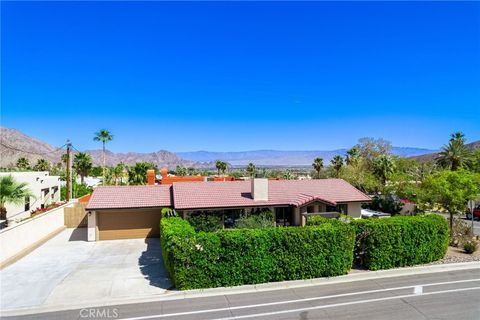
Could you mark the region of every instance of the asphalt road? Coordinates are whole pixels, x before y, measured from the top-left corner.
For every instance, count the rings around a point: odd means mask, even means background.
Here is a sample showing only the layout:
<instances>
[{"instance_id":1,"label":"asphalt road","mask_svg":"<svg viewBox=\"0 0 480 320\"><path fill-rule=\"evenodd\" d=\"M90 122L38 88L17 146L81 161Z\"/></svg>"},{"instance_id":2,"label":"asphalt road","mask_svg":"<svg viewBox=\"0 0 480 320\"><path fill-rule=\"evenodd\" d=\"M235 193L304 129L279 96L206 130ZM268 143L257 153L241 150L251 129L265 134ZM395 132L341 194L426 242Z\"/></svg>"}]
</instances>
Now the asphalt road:
<instances>
[{"instance_id":1,"label":"asphalt road","mask_svg":"<svg viewBox=\"0 0 480 320\"><path fill-rule=\"evenodd\" d=\"M478 220L474 220L474 234L480 236L480 220L476 219ZM472 221L469 219L467 220L465 216L466 215L459 215L455 217L458 218L462 220L468 224L469 225L471 225ZM447 219L449 218L449 214L445 213L435 213L443 216Z\"/></svg>"},{"instance_id":2,"label":"asphalt road","mask_svg":"<svg viewBox=\"0 0 480 320\"><path fill-rule=\"evenodd\" d=\"M379 278L375 280L359 281L329 285L322 285L299 288L282 289L271 291L216 296L113 306L12 317L6 317L2 319L111 319L136 320L159 319L171 320L234 319L297 319L301 320L312 319L386 319L390 320L421 319L480 319L480 269L445 272L387 278Z\"/></svg>"}]
</instances>

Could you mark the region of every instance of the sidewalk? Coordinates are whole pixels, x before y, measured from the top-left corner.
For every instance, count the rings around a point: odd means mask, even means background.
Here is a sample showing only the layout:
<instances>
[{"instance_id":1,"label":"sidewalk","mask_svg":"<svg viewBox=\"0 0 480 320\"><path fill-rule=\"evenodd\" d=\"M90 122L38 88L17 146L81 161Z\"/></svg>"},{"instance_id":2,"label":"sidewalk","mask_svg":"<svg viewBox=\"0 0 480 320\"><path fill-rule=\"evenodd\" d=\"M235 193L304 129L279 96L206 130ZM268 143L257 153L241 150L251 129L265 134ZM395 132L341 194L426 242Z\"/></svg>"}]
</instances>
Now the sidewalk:
<instances>
[{"instance_id":1,"label":"sidewalk","mask_svg":"<svg viewBox=\"0 0 480 320\"><path fill-rule=\"evenodd\" d=\"M329 278L319 278L313 279L278 282L253 285L248 285L226 288L218 288L178 291L168 291L162 295L156 295L128 298L104 300L100 302L96 301L76 301L72 303L55 305L43 306L32 308L23 308L12 310L2 311L2 316L8 316L32 314L47 312L113 305L120 305L149 302L161 301L178 300L203 297L230 295L245 293L265 292L285 289L329 285L352 282L413 275L477 269L480 271L480 262L469 262L467 263L458 263L409 267L395 269L376 271L354 272L347 275Z\"/></svg>"}]
</instances>

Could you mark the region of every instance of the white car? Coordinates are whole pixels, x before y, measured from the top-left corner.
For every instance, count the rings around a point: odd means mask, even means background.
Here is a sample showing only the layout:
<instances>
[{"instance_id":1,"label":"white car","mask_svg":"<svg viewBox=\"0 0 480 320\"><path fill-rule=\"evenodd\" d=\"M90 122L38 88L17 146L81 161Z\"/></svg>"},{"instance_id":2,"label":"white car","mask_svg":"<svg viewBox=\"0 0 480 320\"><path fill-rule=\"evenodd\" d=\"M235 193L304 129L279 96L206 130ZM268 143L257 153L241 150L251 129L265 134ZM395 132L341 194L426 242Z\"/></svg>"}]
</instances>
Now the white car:
<instances>
[{"instance_id":1,"label":"white car","mask_svg":"<svg viewBox=\"0 0 480 320\"><path fill-rule=\"evenodd\" d=\"M391 217L391 214L377 211L372 210L368 209L361 209L361 217L364 218L386 218Z\"/></svg>"}]
</instances>

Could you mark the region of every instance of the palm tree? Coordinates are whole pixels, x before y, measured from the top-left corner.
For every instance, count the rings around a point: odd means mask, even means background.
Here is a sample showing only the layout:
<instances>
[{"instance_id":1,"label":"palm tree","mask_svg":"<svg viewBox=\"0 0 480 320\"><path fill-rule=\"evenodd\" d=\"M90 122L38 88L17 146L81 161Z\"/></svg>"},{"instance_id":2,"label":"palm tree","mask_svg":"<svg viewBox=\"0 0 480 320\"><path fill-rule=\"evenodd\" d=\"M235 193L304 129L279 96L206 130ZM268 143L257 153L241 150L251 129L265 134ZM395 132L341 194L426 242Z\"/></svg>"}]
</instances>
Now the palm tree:
<instances>
[{"instance_id":1,"label":"palm tree","mask_svg":"<svg viewBox=\"0 0 480 320\"><path fill-rule=\"evenodd\" d=\"M142 161L141 162L137 162L134 166L130 166L128 169L128 181L130 185L145 185L147 181L147 170L152 169L156 169L155 165L151 163Z\"/></svg>"},{"instance_id":2,"label":"palm tree","mask_svg":"<svg viewBox=\"0 0 480 320\"><path fill-rule=\"evenodd\" d=\"M78 175L80 175L81 181L81 185L82 183L83 185L85 176L88 176L89 173L92 168L93 165L91 156L86 153L80 152L76 154L75 154L73 162L73 167Z\"/></svg>"},{"instance_id":3,"label":"palm tree","mask_svg":"<svg viewBox=\"0 0 480 320\"><path fill-rule=\"evenodd\" d=\"M385 186L389 176L395 172L396 165L392 158L393 157L391 157L387 155L383 154L374 159L373 166L373 171L376 176L379 177L383 185Z\"/></svg>"},{"instance_id":4,"label":"palm tree","mask_svg":"<svg viewBox=\"0 0 480 320\"><path fill-rule=\"evenodd\" d=\"M323 159L319 157L318 157L316 158L315 158L312 164L313 167L317 174L317 178L321 177L320 176L320 173L324 166L323 161Z\"/></svg>"},{"instance_id":5,"label":"palm tree","mask_svg":"<svg viewBox=\"0 0 480 320\"><path fill-rule=\"evenodd\" d=\"M294 176L293 175L289 169L286 169L283 173L282 177L284 178L282 179L290 180L294 179Z\"/></svg>"},{"instance_id":6,"label":"palm tree","mask_svg":"<svg viewBox=\"0 0 480 320\"><path fill-rule=\"evenodd\" d=\"M256 167L253 163L249 163L246 169L247 174L249 177L254 178L256 175Z\"/></svg>"},{"instance_id":7,"label":"palm tree","mask_svg":"<svg viewBox=\"0 0 480 320\"><path fill-rule=\"evenodd\" d=\"M101 141L102 143L103 166L103 178L105 178L105 174L106 158L105 146L106 142L113 140L113 136L109 131L105 129L102 129L94 134L94 141Z\"/></svg>"},{"instance_id":8,"label":"palm tree","mask_svg":"<svg viewBox=\"0 0 480 320\"><path fill-rule=\"evenodd\" d=\"M219 160L217 160L215 164L216 168L218 172L218 175L220 175L220 173L225 174L225 173L227 169L227 163L223 161Z\"/></svg>"},{"instance_id":9,"label":"palm tree","mask_svg":"<svg viewBox=\"0 0 480 320\"><path fill-rule=\"evenodd\" d=\"M27 183L20 183L15 180L11 174L6 176L0 177L0 220L7 220L7 213L6 204L9 203L17 205L21 205L27 197L33 197L33 195L29 189Z\"/></svg>"},{"instance_id":10,"label":"palm tree","mask_svg":"<svg viewBox=\"0 0 480 320\"><path fill-rule=\"evenodd\" d=\"M343 158L339 155L337 155L331 160L331 164L335 171L335 177L337 177L338 179L340 170L342 168L343 164Z\"/></svg>"},{"instance_id":11,"label":"palm tree","mask_svg":"<svg viewBox=\"0 0 480 320\"><path fill-rule=\"evenodd\" d=\"M38 171L49 171L50 167L50 163L47 160L43 159L39 159L33 168L33 170Z\"/></svg>"},{"instance_id":12,"label":"palm tree","mask_svg":"<svg viewBox=\"0 0 480 320\"><path fill-rule=\"evenodd\" d=\"M22 170L26 170L30 169L30 164L28 159L24 157L20 157L17 161L16 165L18 169Z\"/></svg>"},{"instance_id":13,"label":"palm tree","mask_svg":"<svg viewBox=\"0 0 480 320\"><path fill-rule=\"evenodd\" d=\"M113 168L112 172L115 184L116 185L118 185L118 180L120 180L120 184L121 186L123 184L123 180L124 174L126 167L124 163L122 162L120 162Z\"/></svg>"},{"instance_id":14,"label":"palm tree","mask_svg":"<svg viewBox=\"0 0 480 320\"><path fill-rule=\"evenodd\" d=\"M347 165L354 165L358 163L358 160L360 156L359 150L355 147L353 147L347 151L346 161Z\"/></svg>"},{"instance_id":15,"label":"palm tree","mask_svg":"<svg viewBox=\"0 0 480 320\"><path fill-rule=\"evenodd\" d=\"M460 132L455 132L457 133L452 134L448 144L443 146L441 151L436 158L436 162L441 166L445 168L449 168L450 170L454 171L462 167L467 166L470 162L470 153L465 144L464 134Z\"/></svg>"}]
</instances>

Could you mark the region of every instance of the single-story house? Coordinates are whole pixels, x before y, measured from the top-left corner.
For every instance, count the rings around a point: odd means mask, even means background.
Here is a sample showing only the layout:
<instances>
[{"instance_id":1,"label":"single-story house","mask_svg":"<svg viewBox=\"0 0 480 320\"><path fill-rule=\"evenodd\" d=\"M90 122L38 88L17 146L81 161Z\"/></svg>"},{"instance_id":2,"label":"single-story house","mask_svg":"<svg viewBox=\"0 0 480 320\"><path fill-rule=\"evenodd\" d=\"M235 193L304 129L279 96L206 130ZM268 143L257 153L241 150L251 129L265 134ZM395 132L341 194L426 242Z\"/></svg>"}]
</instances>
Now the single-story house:
<instances>
[{"instance_id":1,"label":"single-story house","mask_svg":"<svg viewBox=\"0 0 480 320\"><path fill-rule=\"evenodd\" d=\"M222 213L225 218L225 226L233 225L234 221L240 214L268 210L274 213L276 225L287 226L304 226L306 213L317 213L339 212L357 218L361 218L361 204L370 201L369 197L342 179L298 180L282 180L253 179L245 181L208 182L178 182L170 185L122 186L111 186L97 187L91 197L86 209L88 213L88 241L119 239L152 237L159 235L160 212L162 208L173 208L183 217L198 213Z\"/></svg>"}]
</instances>

